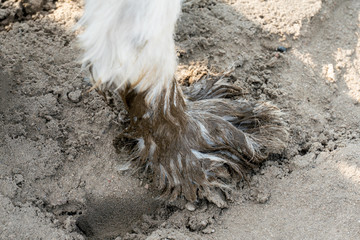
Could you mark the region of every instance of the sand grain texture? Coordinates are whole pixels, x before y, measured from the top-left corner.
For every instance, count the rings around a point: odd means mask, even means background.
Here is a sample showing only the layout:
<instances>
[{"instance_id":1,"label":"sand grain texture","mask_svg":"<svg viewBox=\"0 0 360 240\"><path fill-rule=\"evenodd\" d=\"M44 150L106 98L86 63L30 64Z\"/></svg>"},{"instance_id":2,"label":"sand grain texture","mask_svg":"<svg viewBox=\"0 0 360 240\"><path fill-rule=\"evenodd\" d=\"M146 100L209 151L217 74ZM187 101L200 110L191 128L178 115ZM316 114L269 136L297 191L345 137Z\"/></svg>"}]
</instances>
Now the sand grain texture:
<instances>
[{"instance_id":1,"label":"sand grain texture","mask_svg":"<svg viewBox=\"0 0 360 240\"><path fill-rule=\"evenodd\" d=\"M88 72L81 72L76 59L81 54L76 44L76 34L71 29L82 14L82 1L25 1L3 0L0 6L0 239L246 239L360 239L360 2L356 0L306 0L302 1L248 0L184 0L183 13L177 27L176 41L179 63L177 77L185 86L204 77L232 70L224 79L243 89L243 97L250 100L270 101L285 111L291 136L287 150L280 156L274 156L259 169L250 175L249 183L241 183L233 195L234 200L225 210L206 203L196 203L196 209L187 210L184 202L164 203L156 198L157 194L149 186L145 180L120 171L127 156L126 152L113 146L113 141L122 129L125 116L120 103L112 108L94 91L87 94L89 87ZM275 50L281 45L288 50L282 53Z\"/></svg>"}]
</instances>

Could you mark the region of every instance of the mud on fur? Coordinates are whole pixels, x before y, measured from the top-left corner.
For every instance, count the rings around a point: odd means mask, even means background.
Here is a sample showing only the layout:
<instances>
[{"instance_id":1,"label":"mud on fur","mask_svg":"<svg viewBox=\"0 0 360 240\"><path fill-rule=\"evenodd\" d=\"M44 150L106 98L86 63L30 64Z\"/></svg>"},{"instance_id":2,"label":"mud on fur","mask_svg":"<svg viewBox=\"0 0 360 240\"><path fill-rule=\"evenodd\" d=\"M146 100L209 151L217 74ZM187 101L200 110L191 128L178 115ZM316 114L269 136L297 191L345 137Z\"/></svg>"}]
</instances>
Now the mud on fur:
<instances>
[{"instance_id":1,"label":"mud on fur","mask_svg":"<svg viewBox=\"0 0 360 240\"><path fill-rule=\"evenodd\" d=\"M161 196L173 200L181 196L190 201L205 198L212 201L214 195L227 191L250 170L266 159L270 153L280 153L286 145L288 135L281 111L269 103L259 103L242 100L231 100L225 97L240 95L237 88L216 80L195 84L185 95L173 77L177 64L173 37L176 21L180 12L181 0L137 0L109 0L103 1L87 0L84 14L79 23L79 27L84 27L84 32L78 37L84 52L82 60L84 66L91 66L93 79L98 89L115 91L121 96L129 115L130 123L123 135L128 139L136 140L136 144L130 157L129 167L138 172L146 173L162 193Z\"/></svg>"}]
</instances>

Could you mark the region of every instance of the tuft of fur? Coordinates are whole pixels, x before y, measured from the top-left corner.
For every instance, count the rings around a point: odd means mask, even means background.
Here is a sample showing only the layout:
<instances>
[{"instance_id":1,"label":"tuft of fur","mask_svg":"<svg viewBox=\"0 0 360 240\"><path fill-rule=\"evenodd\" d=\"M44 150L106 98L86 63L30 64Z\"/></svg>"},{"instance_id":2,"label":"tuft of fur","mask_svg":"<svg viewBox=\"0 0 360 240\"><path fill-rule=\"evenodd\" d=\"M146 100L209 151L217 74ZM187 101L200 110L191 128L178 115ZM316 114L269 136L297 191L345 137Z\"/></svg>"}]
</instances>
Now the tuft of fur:
<instances>
[{"instance_id":1,"label":"tuft of fur","mask_svg":"<svg viewBox=\"0 0 360 240\"><path fill-rule=\"evenodd\" d=\"M85 31L79 35L78 39L81 46L84 50L81 60L84 66L91 65L94 78L96 82L100 81L103 89L114 87L118 89L123 89L129 85L137 91L142 92L147 91L147 102L154 101L163 90L169 88L168 84L172 78L177 66L175 47L173 39L175 24L180 12L180 6L181 0L90 0L86 0L84 13L77 25L78 28L85 27Z\"/></svg>"},{"instance_id":2,"label":"tuft of fur","mask_svg":"<svg viewBox=\"0 0 360 240\"><path fill-rule=\"evenodd\" d=\"M189 201L194 201L199 198L205 198L214 202L213 193L226 193L246 172L265 160L270 153L280 153L285 146L288 134L280 110L268 103L254 103L243 100L230 100L225 97L240 96L240 91L237 87L214 80L194 85L192 89L184 94L173 77L176 66L176 61L173 37L175 23L180 10L180 0L109 0L103 1L87 0L84 15L79 24L85 28L79 39L84 50L83 65L90 64L94 81L100 84L100 88L113 90L119 93L128 112L130 121L129 126L123 133L124 138L137 142L130 157L129 166L137 171L145 173L162 193L162 196L173 200L182 195Z\"/></svg>"},{"instance_id":3,"label":"tuft of fur","mask_svg":"<svg viewBox=\"0 0 360 240\"><path fill-rule=\"evenodd\" d=\"M196 100L194 95L191 100L187 100L174 80L173 82L167 111L162 111L162 107L167 100L165 93L161 95L158 106L146 106L145 97L132 91L119 93L124 97L130 119L130 125L126 130L123 136L139 141L131 156L130 166L138 172L146 173L162 193L162 196L173 200L182 195L189 201L194 201L199 198L206 198L211 201L212 193L225 193L251 169L255 167L266 159L270 153L280 153L286 145L288 134L280 110L268 103L253 103L243 100L233 100L217 97L230 90L227 85L214 85L210 82L205 83L208 87L203 87L208 93L212 92L212 98L204 98L205 93L198 93L202 100ZM133 106L143 106L142 108Z\"/></svg>"}]
</instances>

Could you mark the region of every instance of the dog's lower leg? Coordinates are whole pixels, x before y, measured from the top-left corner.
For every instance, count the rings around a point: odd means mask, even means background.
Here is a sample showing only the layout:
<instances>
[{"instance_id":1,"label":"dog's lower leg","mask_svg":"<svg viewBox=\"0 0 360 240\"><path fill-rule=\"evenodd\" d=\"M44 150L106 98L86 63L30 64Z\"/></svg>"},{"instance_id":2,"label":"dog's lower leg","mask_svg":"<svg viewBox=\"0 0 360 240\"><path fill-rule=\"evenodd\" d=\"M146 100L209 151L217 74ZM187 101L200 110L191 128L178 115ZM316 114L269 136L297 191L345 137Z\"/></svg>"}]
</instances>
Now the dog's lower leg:
<instances>
[{"instance_id":1,"label":"dog's lower leg","mask_svg":"<svg viewBox=\"0 0 360 240\"><path fill-rule=\"evenodd\" d=\"M162 193L162 195L174 199L182 195L191 202L199 198L209 198L209 193L228 189L236 180L241 179L246 171L265 160L269 153L281 151L285 144L287 134L279 110L272 105L252 103L241 100L232 101L221 97L237 95L237 88L226 85L208 85L199 92L189 92L189 98L185 97L173 77L176 67L176 59L173 36L175 23L180 10L180 0L136 0L99 1L87 0L84 15L80 23L86 28L79 38L85 51L83 59L84 64L90 63L95 82L101 82L101 87L119 92L129 113L130 124L124 134L128 138L137 140L137 144L130 161L132 168L146 172Z\"/></svg>"}]
</instances>

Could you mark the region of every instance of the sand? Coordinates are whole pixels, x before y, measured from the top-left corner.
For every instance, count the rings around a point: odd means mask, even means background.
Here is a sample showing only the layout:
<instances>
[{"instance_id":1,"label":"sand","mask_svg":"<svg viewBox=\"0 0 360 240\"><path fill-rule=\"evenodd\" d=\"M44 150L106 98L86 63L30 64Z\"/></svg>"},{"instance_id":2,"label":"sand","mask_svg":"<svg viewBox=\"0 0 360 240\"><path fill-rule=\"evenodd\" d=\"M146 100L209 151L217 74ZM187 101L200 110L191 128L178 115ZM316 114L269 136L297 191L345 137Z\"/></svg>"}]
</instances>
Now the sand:
<instances>
[{"instance_id":1,"label":"sand","mask_svg":"<svg viewBox=\"0 0 360 240\"><path fill-rule=\"evenodd\" d=\"M360 0L207 0L185 0L175 36L179 62L177 79L185 86L204 77L232 71L223 78L243 89L243 98L250 100L270 101L285 112L290 134L289 144L283 154L272 157L258 169L249 174L249 181L240 182L227 208L222 209L203 201L195 203L195 209L181 200L171 203L160 200L144 179L120 170L129 154L113 141L122 130L126 114L120 105L111 108L95 91L89 92L89 72L82 71L77 59L81 52L76 43L76 34L72 28L82 13L83 1L53 0L2 0L0 7L0 239L250 239L360 239Z\"/></svg>"}]
</instances>

